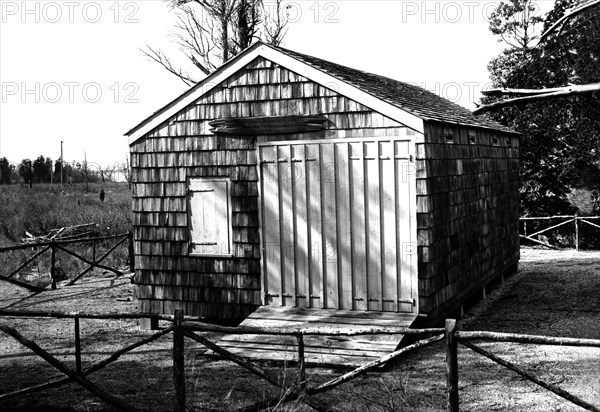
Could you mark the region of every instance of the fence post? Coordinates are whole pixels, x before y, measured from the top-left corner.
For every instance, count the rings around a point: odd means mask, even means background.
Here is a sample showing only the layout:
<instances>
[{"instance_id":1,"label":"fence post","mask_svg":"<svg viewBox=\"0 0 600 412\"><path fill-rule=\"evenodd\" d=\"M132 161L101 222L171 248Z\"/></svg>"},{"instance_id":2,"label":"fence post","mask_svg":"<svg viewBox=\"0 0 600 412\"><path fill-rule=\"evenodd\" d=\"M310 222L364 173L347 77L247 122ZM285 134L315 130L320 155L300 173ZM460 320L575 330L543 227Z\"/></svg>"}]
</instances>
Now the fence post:
<instances>
[{"instance_id":1,"label":"fence post","mask_svg":"<svg viewBox=\"0 0 600 412\"><path fill-rule=\"evenodd\" d=\"M305 346L303 336L301 332L296 335L298 346L298 358L299 370L300 388L302 392L306 392L306 377L305 354Z\"/></svg>"},{"instance_id":2,"label":"fence post","mask_svg":"<svg viewBox=\"0 0 600 412\"><path fill-rule=\"evenodd\" d=\"M51 246L51 269L50 273L52 282L52 289L56 289L55 271L56 259L56 253L55 242L51 240L50 248Z\"/></svg>"},{"instance_id":3,"label":"fence post","mask_svg":"<svg viewBox=\"0 0 600 412\"><path fill-rule=\"evenodd\" d=\"M184 335L181 329L181 324L183 321L183 312L180 310L176 310L174 316L173 347L173 377L175 401L175 405L174 410L177 412L185 412L185 376L184 353Z\"/></svg>"},{"instance_id":4,"label":"fence post","mask_svg":"<svg viewBox=\"0 0 600 412\"><path fill-rule=\"evenodd\" d=\"M131 272L135 272L135 262L134 245L133 234L131 231L128 236L129 236L129 243L128 248L129 258L130 270Z\"/></svg>"},{"instance_id":5,"label":"fence post","mask_svg":"<svg viewBox=\"0 0 600 412\"><path fill-rule=\"evenodd\" d=\"M80 326L79 317L77 314L74 318L74 322L75 344L75 351L76 369L77 373L82 373L81 357L81 353L80 330Z\"/></svg>"},{"instance_id":6,"label":"fence post","mask_svg":"<svg viewBox=\"0 0 600 412\"><path fill-rule=\"evenodd\" d=\"M576 251L579 251L579 227L578 222L579 218L578 215L575 215L575 221L574 219L575 225L575 245Z\"/></svg>"},{"instance_id":7,"label":"fence post","mask_svg":"<svg viewBox=\"0 0 600 412\"><path fill-rule=\"evenodd\" d=\"M458 380L457 343L455 339L456 325L456 320L447 318L445 323L446 353L447 391L446 389L447 407L447 411L452 412L459 412Z\"/></svg>"}]
</instances>

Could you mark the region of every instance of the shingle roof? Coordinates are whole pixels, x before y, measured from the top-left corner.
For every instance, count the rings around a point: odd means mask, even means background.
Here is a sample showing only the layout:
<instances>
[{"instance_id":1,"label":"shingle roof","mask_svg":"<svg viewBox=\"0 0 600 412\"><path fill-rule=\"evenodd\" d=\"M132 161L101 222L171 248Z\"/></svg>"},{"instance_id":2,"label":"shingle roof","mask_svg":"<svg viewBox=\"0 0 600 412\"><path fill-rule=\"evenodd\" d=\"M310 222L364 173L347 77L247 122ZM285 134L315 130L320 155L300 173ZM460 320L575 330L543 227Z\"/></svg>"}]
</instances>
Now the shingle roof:
<instances>
[{"instance_id":1,"label":"shingle roof","mask_svg":"<svg viewBox=\"0 0 600 412\"><path fill-rule=\"evenodd\" d=\"M291 57L301 61L342 81L350 84L384 101L408 112L424 120L430 120L471 126L488 128L512 133L516 133L514 130L483 116L475 116L467 109L418 86L355 69L280 47L269 46Z\"/></svg>"}]
</instances>

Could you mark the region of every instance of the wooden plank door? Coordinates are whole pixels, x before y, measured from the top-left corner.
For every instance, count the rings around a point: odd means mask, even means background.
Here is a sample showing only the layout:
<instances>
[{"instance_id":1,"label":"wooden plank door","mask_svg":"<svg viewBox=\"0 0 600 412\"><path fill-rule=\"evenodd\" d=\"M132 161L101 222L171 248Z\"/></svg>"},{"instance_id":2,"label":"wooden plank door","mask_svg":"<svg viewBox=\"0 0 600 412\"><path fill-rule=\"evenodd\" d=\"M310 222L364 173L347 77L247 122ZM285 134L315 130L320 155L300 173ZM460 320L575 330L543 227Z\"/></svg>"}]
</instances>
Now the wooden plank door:
<instances>
[{"instance_id":1,"label":"wooden plank door","mask_svg":"<svg viewBox=\"0 0 600 412\"><path fill-rule=\"evenodd\" d=\"M274 142L259 144L261 229L263 281L265 304L287 306L395 312L410 312L414 310L413 301L417 298L416 243L415 215L416 211L414 167L406 167L412 164L412 141L405 138L365 138L294 142Z\"/></svg>"}]
</instances>

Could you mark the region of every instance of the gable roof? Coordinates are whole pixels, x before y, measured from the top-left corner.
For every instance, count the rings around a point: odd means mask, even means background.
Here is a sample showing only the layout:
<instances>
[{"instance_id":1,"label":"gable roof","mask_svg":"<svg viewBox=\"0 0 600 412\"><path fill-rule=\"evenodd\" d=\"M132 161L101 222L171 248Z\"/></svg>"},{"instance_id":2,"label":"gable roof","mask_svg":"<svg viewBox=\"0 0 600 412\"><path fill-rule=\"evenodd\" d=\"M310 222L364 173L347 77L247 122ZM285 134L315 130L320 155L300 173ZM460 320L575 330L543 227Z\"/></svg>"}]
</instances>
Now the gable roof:
<instances>
[{"instance_id":1,"label":"gable roof","mask_svg":"<svg viewBox=\"0 0 600 412\"><path fill-rule=\"evenodd\" d=\"M420 133L424 132L423 121L430 120L491 129L512 133L517 133L511 129L483 117L476 117L468 110L420 87L381 76L365 72L279 47L272 46L257 42L227 62L206 78L125 133L131 144L191 104L259 56L263 57L303 76L310 80L323 85L335 83L337 87L337 92L358 102L411 128Z\"/></svg>"}]
</instances>

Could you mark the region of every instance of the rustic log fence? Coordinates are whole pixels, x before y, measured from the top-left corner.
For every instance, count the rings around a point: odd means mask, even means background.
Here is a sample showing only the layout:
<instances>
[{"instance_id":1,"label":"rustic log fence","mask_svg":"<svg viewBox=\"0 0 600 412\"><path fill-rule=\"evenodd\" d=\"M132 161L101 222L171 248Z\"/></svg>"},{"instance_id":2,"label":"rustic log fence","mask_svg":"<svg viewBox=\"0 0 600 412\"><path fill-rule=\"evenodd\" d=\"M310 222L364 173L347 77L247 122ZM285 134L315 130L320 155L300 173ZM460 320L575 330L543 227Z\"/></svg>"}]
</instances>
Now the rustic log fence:
<instances>
[{"instance_id":1,"label":"rustic log fence","mask_svg":"<svg viewBox=\"0 0 600 412\"><path fill-rule=\"evenodd\" d=\"M67 254L88 265L85 269L73 277L66 285L68 286L72 285L93 269L98 268L113 272L117 275L125 275L122 271L101 263L122 244L127 241L128 243L128 256L130 268L132 271L135 266L135 260L133 248L133 237L131 232L115 235L81 239L81 238L69 240L52 240L41 242L5 247L0 247L0 254L20 250L25 250L30 249L39 250L7 275L0 275L0 280L26 288L34 292L40 292L46 289L14 278L14 277L37 259L38 259L48 251L51 253L50 262L50 269L51 285L52 289L56 289L57 277L57 261L56 252L60 251ZM67 246L82 243L92 243L92 258L89 259L67 248ZM96 256L97 252L97 245L101 242L106 242L112 240L117 241L110 248L99 257Z\"/></svg>"},{"instance_id":2,"label":"rustic log fence","mask_svg":"<svg viewBox=\"0 0 600 412\"><path fill-rule=\"evenodd\" d=\"M520 233L520 238L526 239L542 246L553 249L559 249L558 247L534 238L534 237L566 225L572 223L574 228L574 245L576 250L579 250L580 246L580 222L596 228L600 229L600 222L594 223L590 222L590 220L598 221L600 216L596 216L560 215L555 216L539 217L523 217L519 219L523 224L523 234ZM562 220L560 223L552 225L541 230L538 230L532 233L528 233L528 222L539 221L550 221L553 220Z\"/></svg>"},{"instance_id":3,"label":"rustic log fence","mask_svg":"<svg viewBox=\"0 0 600 412\"><path fill-rule=\"evenodd\" d=\"M600 340L555 337L476 331L457 331L456 320L446 320L445 328L405 329L368 328L350 331L334 330L325 331L321 328L285 328L229 327L202 323L198 318L184 317L183 312L178 310L174 315L138 314L132 313L108 314L26 311L0 309L0 317L25 317L66 318L74 320L76 370L70 368L33 342L20 334L16 329L0 323L0 330L18 341L67 376L29 387L0 395L0 402L64 384L73 381L112 406L125 411L137 411L137 408L105 392L89 381L86 377L112 363L125 353L154 341L159 338L173 332L173 387L175 411L186 411L186 406L184 345L186 337L201 344L224 358L237 364L282 390L282 395L240 408L239 411L256 411L285 402L297 400L318 411L329 411L327 407L319 403L313 396L332 389L382 365L406 353L440 341L445 341L447 380L447 411L459 411L458 367L458 343L515 372L527 379L575 404L588 410L600 412L599 408L551 384L544 382L530 373L476 345L471 341L514 342L519 343L587 347L600 348ZM418 341L317 386L308 387L304 349L304 337L310 335L333 335L356 336L374 334L427 334L434 335ZM276 377L256 364L230 352L195 332L216 332L222 334L251 334L293 336L298 339L298 379L288 388ZM79 321L83 319L141 319L147 318L172 322L173 325L120 349L105 359L86 368L82 369Z\"/></svg>"}]
</instances>

